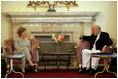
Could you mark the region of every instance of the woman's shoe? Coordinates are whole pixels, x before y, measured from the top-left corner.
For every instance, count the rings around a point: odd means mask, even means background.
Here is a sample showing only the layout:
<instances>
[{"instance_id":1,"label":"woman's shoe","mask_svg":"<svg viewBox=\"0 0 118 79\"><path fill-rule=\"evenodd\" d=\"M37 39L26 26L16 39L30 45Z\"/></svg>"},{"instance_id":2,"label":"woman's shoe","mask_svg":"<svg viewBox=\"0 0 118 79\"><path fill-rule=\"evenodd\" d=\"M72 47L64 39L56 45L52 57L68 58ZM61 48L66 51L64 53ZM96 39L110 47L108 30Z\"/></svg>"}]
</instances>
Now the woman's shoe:
<instances>
[{"instance_id":1,"label":"woman's shoe","mask_svg":"<svg viewBox=\"0 0 118 79\"><path fill-rule=\"evenodd\" d=\"M25 70L23 70L19 71L23 74L25 74Z\"/></svg>"},{"instance_id":2,"label":"woman's shoe","mask_svg":"<svg viewBox=\"0 0 118 79\"><path fill-rule=\"evenodd\" d=\"M22 72L22 74L25 74L25 72Z\"/></svg>"},{"instance_id":3,"label":"woman's shoe","mask_svg":"<svg viewBox=\"0 0 118 79\"><path fill-rule=\"evenodd\" d=\"M36 66L35 64L34 66L30 66L31 68L35 68Z\"/></svg>"}]
</instances>

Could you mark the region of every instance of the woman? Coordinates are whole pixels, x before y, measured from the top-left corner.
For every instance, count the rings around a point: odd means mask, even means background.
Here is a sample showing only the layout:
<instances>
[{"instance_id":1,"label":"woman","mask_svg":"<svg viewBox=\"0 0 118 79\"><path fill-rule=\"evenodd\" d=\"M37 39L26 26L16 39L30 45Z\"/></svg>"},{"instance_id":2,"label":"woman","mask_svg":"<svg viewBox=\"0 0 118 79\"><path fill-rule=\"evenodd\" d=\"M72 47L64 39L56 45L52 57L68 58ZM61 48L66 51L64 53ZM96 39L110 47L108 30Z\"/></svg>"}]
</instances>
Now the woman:
<instances>
[{"instance_id":1,"label":"woman","mask_svg":"<svg viewBox=\"0 0 118 79\"><path fill-rule=\"evenodd\" d=\"M31 53L30 41L25 38L26 36L26 28L22 27L20 27L17 32L17 34L20 36L18 38L14 40L14 47L15 49L14 54L25 54L25 57L22 58L22 73L25 73L25 71L26 59L28 61L30 66L34 66L35 68L35 64L33 64L33 62L31 60L31 56L30 51Z\"/></svg>"}]
</instances>

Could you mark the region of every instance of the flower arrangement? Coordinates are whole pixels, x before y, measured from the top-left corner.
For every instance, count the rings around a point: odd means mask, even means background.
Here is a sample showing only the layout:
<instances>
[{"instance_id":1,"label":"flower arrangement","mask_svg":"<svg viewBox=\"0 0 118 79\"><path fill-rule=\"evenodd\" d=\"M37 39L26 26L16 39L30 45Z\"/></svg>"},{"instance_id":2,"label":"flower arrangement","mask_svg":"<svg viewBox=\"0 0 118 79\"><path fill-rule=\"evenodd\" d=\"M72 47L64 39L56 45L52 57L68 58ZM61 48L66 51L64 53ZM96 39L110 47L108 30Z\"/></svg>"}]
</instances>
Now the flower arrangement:
<instances>
[{"instance_id":1,"label":"flower arrangement","mask_svg":"<svg viewBox=\"0 0 118 79\"><path fill-rule=\"evenodd\" d=\"M53 39L56 44L56 51L59 52L60 52L60 44L63 40L64 42L64 35L59 33L54 34L53 32L52 35L52 41Z\"/></svg>"},{"instance_id":2,"label":"flower arrangement","mask_svg":"<svg viewBox=\"0 0 118 79\"><path fill-rule=\"evenodd\" d=\"M61 43L64 39L64 35L59 33L55 33L57 34L52 33L52 40L54 40L56 44L57 43Z\"/></svg>"}]
</instances>

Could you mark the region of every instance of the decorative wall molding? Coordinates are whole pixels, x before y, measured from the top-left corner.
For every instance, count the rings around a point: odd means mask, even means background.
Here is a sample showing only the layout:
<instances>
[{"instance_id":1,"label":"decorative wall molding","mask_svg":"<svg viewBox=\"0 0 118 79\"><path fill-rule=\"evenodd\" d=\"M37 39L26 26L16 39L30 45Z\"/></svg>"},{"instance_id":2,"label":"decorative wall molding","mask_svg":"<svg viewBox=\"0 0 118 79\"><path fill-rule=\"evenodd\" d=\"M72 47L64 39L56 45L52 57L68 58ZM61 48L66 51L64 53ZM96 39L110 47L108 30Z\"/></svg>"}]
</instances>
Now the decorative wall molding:
<instances>
[{"instance_id":1,"label":"decorative wall molding","mask_svg":"<svg viewBox=\"0 0 118 79\"><path fill-rule=\"evenodd\" d=\"M53 13L49 12L43 13L36 13L28 12L29 13L24 12L26 13L22 12L20 13L3 13L6 15L11 17L10 21L11 20L13 22L31 22L46 23L53 23L51 22L55 23L54 22L60 23L67 22L67 23L72 22L92 22L95 18L94 17L98 15L100 12L78 12L68 13L70 12L66 13Z\"/></svg>"}]
</instances>

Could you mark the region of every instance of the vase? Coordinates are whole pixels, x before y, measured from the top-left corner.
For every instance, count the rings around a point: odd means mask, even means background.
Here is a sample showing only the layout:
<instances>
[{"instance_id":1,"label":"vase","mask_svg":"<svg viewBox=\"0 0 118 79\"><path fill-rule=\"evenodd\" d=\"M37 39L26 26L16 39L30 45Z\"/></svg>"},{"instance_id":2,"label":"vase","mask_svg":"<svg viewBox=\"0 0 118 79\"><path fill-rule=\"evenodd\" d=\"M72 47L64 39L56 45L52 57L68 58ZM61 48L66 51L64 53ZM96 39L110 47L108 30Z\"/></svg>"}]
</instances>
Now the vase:
<instances>
[{"instance_id":1,"label":"vase","mask_svg":"<svg viewBox=\"0 0 118 79\"><path fill-rule=\"evenodd\" d=\"M57 42L56 47L56 52L59 53L60 51L60 46Z\"/></svg>"}]
</instances>

